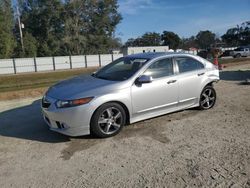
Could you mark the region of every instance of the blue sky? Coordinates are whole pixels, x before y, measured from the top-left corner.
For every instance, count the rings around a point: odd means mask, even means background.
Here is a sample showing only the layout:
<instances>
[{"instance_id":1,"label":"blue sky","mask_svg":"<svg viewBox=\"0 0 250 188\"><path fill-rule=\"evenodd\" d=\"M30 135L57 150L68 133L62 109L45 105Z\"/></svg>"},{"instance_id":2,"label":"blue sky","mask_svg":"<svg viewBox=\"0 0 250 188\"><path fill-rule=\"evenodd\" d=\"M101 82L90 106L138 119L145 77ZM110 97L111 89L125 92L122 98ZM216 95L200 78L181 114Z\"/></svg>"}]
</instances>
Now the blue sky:
<instances>
[{"instance_id":1,"label":"blue sky","mask_svg":"<svg viewBox=\"0 0 250 188\"><path fill-rule=\"evenodd\" d=\"M175 32L181 37L188 37L192 35L196 35L200 30L209 30L220 36L226 32L228 28L233 27L245 21L250 21L250 0L118 0L119 6L119 10L122 15L123 19L117 27L116 36L122 38L122 42L126 42L128 38L135 38L147 32L158 32L160 33L165 30Z\"/></svg>"}]
</instances>

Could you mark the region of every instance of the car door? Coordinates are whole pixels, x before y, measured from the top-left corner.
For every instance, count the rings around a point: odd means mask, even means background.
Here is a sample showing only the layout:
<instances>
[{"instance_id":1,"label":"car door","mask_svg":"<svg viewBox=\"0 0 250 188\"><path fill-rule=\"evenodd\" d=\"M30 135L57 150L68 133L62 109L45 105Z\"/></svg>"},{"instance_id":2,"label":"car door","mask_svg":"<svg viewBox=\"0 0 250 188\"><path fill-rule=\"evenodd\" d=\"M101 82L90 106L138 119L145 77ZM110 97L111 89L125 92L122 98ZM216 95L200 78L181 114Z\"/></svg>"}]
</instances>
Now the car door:
<instances>
[{"instance_id":1,"label":"car door","mask_svg":"<svg viewBox=\"0 0 250 188\"><path fill-rule=\"evenodd\" d=\"M250 54L249 48L245 48L245 52L244 56L249 56Z\"/></svg>"},{"instance_id":2,"label":"car door","mask_svg":"<svg viewBox=\"0 0 250 188\"><path fill-rule=\"evenodd\" d=\"M193 58L189 57L175 57L174 59L177 65L178 70L179 74L178 73L179 92L179 107L183 107L184 108L190 106L191 106L196 103L200 95L200 89L203 77L205 76L205 68L204 64Z\"/></svg>"},{"instance_id":3,"label":"car door","mask_svg":"<svg viewBox=\"0 0 250 188\"><path fill-rule=\"evenodd\" d=\"M242 56L246 56L247 54L247 49L245 47L242 51L241 57Z\"/></svg>"},{"instance_id":4,"label":"car door","mask_svg":"<svg viewBox=\"0 0 250 188\"><path fill-rule=\"evenodd\" d=\"M148 75L152 76L153 80L151 83L147 83L139 85L135 84L131 87L131 94L133 110L133 114L147 113L151 113L155 112L160 109L173 108L177 106L178 96L178 81L176 80L176 76L174 72L174 67L173 63L172 58L164 58L152 63L146 70L142 75Z\"/></svg>"}]
</instances>

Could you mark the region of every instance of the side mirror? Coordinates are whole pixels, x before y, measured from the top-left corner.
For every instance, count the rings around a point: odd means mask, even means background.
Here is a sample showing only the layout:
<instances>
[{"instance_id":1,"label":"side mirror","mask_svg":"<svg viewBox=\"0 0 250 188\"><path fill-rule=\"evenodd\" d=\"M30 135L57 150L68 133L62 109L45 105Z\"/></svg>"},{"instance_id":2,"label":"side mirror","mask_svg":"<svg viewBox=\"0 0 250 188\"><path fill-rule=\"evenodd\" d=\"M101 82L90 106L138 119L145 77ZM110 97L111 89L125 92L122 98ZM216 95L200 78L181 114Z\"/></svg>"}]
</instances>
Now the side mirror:
<instances>
[{"instance_id":1,"label":"side mirror","mask_svg":"<svg viewBox=\"0 0 250 188\"><path fill-rule=\"evenodd\" d=\"M151 83L153 80L152 76L144 75L143 75L139 77L136 81L137 84Z\"/></svg>"}]
</instances>

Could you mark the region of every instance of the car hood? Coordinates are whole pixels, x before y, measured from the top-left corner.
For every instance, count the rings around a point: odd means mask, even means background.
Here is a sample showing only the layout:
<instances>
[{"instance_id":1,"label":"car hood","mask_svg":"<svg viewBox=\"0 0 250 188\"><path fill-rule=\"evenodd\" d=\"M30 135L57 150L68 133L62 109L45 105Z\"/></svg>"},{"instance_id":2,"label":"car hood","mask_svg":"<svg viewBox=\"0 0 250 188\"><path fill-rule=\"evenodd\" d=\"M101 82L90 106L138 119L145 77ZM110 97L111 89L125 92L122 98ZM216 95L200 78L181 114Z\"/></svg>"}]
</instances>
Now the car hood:
<instances>
[{"instance_id":1,"label":"car hood","mask_svg":"<svg viewBox=\"0 0 250 188\"><path fill-rule=\"evenodd\" d=\"M88 97L99 95L116 89L119 89L119 87L115 87L121 85L119 82L115 81L106 80L93 77L94 76L87 75L83 75L81 76L76 77L66 80L62 81L49 88L49 89L46 94L47 95L55 99L68 100L79 98Z\"/></svg>"}]
</instances>

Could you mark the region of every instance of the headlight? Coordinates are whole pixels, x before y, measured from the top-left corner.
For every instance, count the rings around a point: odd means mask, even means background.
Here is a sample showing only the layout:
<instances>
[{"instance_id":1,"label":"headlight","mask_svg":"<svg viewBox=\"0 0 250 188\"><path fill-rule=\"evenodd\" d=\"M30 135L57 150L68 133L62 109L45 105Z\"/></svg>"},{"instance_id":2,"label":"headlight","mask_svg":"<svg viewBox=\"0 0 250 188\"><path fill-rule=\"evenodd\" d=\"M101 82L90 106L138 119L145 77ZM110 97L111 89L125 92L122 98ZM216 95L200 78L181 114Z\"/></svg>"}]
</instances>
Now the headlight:
<instances>
[{"instance_id":1,"label":"headlight","mask_svg":"<svg viewBox=\"0 0 250 188\"><path fill-rule=\"evenodd\" d=\"M94 97L87 97L89 98L84 98L73 100L60 100L56 101L56 107L59 108L64 108L77 106L89 103Z\"/></svg>"}]
</instances>

